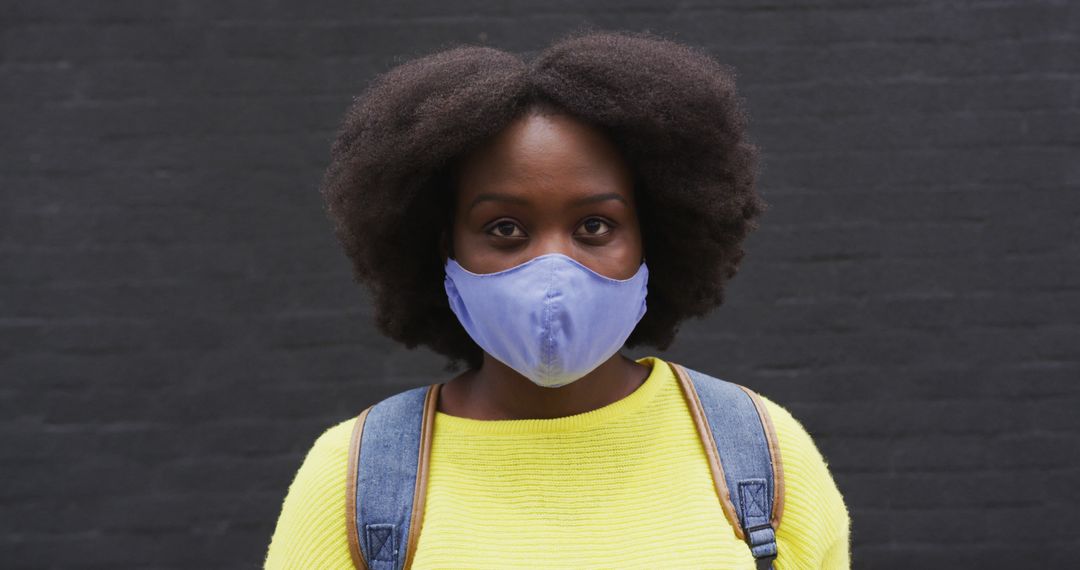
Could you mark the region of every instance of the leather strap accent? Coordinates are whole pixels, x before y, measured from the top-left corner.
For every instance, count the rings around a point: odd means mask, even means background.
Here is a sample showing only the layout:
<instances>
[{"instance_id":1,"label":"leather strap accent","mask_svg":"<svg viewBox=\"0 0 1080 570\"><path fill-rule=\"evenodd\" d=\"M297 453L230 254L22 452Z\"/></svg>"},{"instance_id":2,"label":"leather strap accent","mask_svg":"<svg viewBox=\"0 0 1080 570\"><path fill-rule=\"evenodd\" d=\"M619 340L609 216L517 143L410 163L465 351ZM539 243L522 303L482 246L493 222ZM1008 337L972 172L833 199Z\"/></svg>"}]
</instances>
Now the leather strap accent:
<instances>
[{"instance_id":1,"label":"leather strap accent","mask_svg":"<svg viewBox=\"0 0 1080 570\"><path fill-rule=\"evenodd\" d=\"M346 518L348 541L351 558L356 569L361 570L368 570L362 555L358 541L358 530L356 526L356 470L364 424L368 413L373 406L369 406L360 413L355 421L350 440L348 459L346 493Z\"/></svg>"},{"instance_id":2,"label":"leather strap accent","mask_svg":"<svg viewBox=\"0 0 1080 570\"><path fill-rule=\"evenodd\" d=\"M772 459L773 475L775 490L771 521L773 528L778 530L781 520L785 497L784 474L782 460L777 437L773 423L767 409L757 393L752 389L739 385L750 397L758 411L759 416L762 420Z\"/></svg>"},{"instance_id":3,"label":"leather strap accent","mask_svg":"<svg viewBox=\"0 0 1080 570\"><path fill-rule=\"evenodd\" d=\"M402 568L408 570L411 565L422 528L429 469L430 452L433 435L434 422L438 399L442 384L437 383L429 386L425 399L420 441L418 466L409 533L408 542Z\"/></svg>"},{"instance_id":4,"label":"leather strap accent","mask_svg":"<svg viewBox=\"0 0 1080 570\"><path fill-rule=\"evenodd\" d=\"M723 510L738 539L745 541L745 536L729 490L726 483L726 478L721 464L719 460L719 454L700 401L692 384L686 372L680 364L668 361L671 367L675 373L703 444L713 478L715 488Z\"/></svg>"}]
</instances>

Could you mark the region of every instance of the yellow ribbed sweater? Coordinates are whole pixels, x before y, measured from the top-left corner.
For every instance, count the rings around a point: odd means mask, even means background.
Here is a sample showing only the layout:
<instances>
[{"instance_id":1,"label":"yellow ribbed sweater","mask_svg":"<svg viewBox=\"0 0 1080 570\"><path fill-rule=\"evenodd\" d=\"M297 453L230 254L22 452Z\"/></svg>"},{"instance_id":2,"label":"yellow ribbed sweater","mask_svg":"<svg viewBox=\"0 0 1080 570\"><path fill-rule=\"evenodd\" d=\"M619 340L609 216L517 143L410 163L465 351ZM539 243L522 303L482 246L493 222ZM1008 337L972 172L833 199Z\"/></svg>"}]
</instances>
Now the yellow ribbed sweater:
<instances>
[{"instance_id":1,"label":"yellow ribbed sweater","mask_svg":"<svg viewBox=\"0 0 1080 570\"><path fill-rule=\"evenodd\" d=\"M725 518L713 485L706 456L675 375L665 361L651 355L637 360L653 368L646 381L627 397L589 412L554 419L476 420L436 412L423 523L412 568L691 568L754 569L753 557ZM788 411L762 396L776 430L785 476L786 496L777 537L779 553L775 570L849 569L849 514L825 461L806 430ZM345 497L349 442L354 417L326 429L309 451L288 490L264 563L267 569L353 569L346 530Z\"/></svg>"}]
</instances>

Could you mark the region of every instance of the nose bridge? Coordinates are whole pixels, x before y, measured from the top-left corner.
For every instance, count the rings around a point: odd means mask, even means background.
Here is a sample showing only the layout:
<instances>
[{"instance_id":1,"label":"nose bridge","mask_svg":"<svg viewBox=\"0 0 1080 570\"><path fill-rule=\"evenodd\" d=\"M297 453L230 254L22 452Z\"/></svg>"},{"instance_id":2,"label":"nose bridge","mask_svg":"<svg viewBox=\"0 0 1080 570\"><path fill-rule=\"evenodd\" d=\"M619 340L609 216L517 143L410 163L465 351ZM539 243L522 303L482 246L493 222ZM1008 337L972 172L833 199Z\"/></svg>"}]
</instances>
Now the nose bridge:
<instances>
[{"instance_id":1,"label":"nose bridge","mask_svg":"<svg viewBox=\"0 0 1080 570\"><path fill-rule=\"evenodd\" d=\"M549 231L544 232L533 240L534 247L530 253L530 257L537 257L543 255L555 253L559 253L575 259L575 250L572 236L564 235L560 232Z\"/></svg>"}]
</instances>

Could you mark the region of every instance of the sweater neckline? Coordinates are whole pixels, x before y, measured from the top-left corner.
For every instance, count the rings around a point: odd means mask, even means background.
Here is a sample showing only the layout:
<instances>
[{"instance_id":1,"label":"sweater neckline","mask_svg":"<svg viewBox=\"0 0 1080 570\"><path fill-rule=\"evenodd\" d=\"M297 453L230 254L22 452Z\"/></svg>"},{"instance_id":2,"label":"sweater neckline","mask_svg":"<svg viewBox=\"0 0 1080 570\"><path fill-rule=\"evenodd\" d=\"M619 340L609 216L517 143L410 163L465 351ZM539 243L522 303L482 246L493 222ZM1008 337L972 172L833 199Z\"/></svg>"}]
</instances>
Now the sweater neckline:
<instances>
[{"instance_id":1,"label":"sweater neckline","mask_svg":"<svg viewBox=\"0 0 1080 570\"><path fill-rule=\"evenodd\" d=\"M553 418L482 420L452 415L435 410L435 425L437 431L443 430L461 433L494 435L499 434L532 434L574 432L609 423L645 407L653 398L666 378L673 374L666 362L655 356L646 356L635 360L640 364L651 365L651 370L645 381L632 392L620 399L596 409L568 416Z\"/></svg>"}]
</instances>

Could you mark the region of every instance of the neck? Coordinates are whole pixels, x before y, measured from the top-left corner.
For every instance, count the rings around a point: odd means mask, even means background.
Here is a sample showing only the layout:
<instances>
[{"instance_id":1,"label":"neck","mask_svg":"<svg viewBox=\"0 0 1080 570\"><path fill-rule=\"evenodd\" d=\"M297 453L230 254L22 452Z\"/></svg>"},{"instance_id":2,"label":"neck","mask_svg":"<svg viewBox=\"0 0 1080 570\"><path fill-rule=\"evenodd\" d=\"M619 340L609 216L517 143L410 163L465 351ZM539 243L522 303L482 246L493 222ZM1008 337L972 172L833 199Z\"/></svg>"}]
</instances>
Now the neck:
<instances>
[{"instance_id":1,"label":"neck","mask_svg":"<svg viewBox=\"0 0 1080 570\"><path fill-rule=\"evenodd\" d=\"M548 388L536 385L524 376L485 353L481 368L467 371L447 382L440 391L438 410L447 414L483 420L518 419L548 419L584 413L607 405L626 397L639 387L650 374L651 368L617 353L586 375L567 385L557 388Z\"/></svg>"}]
</instances>

